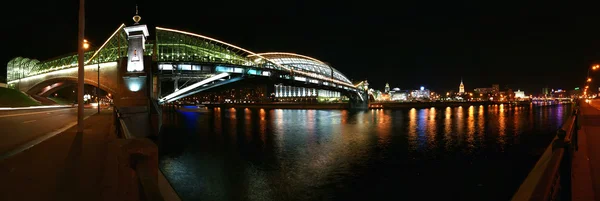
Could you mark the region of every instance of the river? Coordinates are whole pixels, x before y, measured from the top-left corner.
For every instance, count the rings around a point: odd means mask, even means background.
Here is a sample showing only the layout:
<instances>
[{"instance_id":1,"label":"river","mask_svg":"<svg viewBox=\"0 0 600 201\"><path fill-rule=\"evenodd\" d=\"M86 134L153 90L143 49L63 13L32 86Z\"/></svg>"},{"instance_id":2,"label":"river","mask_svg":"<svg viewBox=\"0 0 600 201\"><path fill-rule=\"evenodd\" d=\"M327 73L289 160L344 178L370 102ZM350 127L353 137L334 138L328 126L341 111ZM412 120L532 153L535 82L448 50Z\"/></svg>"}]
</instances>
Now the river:
<instances>
[{"instance_id":1,"label":"river","mask_svg":"<svg viewBox=\"0 0 600 201\"><path fill-rule=\"evenodd\" d=\"M165 113L163 129L159 138L160 168L183 200L401 200L509 200L536 162L570 112L570 105L529 106L488 105L482 106L394 110L373 109L362 111L336 110L226 109L216 108L204 113L192 112Z\"/></svg>"}]
</instances>

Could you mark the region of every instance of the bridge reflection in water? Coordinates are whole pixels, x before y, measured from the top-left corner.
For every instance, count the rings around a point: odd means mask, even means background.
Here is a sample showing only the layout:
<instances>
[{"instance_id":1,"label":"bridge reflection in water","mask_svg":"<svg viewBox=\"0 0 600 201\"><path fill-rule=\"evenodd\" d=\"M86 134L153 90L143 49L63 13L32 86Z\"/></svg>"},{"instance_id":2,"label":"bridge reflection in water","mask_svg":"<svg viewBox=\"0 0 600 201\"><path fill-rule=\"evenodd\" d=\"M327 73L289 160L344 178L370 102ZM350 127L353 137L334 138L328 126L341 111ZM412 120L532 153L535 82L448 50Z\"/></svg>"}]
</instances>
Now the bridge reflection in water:
<instances>
[{"instance_id":1,"label":"bridge reflection in water","mask_svg":"<svg viewBox=\"0 0 600 201\"><path fill-rule=\"evenodd\" d=\"M398 110L376 109L365 111L327 110L289 110L233 109L216 108L206 113L181 112L164 116L166 124L159 140L161 153L161 168L183 200L379 200L395 196L399 199L476 200L509 200L529 172L564 120L570 108L567 104L543 107L491 105L465 107Z\"/></svg>"}]
</instances>

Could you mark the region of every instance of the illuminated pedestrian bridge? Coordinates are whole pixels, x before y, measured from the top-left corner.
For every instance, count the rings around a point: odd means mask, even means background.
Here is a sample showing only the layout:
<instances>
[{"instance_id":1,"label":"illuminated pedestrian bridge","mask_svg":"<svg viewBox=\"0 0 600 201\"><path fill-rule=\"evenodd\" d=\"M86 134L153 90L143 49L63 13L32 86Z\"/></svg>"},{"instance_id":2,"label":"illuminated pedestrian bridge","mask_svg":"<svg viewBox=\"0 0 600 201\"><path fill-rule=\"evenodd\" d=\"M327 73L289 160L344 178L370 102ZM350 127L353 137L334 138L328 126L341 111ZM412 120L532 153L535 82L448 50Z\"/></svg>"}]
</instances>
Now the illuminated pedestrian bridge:
<instances>
[{"instance_id":1,"label":"illuminated pedestrian bridge","mask_svg":"<svg viewBox=\"0 0 600 201\"><path fill-rule=\"evenodd\" d=\"M148 68L147 74L136 79L143 80L145 75L149 76L147 82L140 81L138 87L128 86L140 90L143 83L152 83L146 93L161 103L171 102L206 90L237 82L243 82L249 80L259 80L266 85L265 92L276 97L344 97L364 101L362 93L345 75L330 65L317 59L299 54L279 52L258 53L209 37L184 31L160 27L155 27L155 37L150 37L143 42L143 65L140 69ZM62 88L75 84L77 80L77 54L70 54L43 61L22 57L11 59L7 65L7 79L9 87L18 89L32 95L44 97ZM123 23L103 44L92 45L92 49L85 52L85 83L94 86L118 96L123 87L121 75L127 65L129 44L128 37L131 31Z\"/></svg>"}]
</instances>

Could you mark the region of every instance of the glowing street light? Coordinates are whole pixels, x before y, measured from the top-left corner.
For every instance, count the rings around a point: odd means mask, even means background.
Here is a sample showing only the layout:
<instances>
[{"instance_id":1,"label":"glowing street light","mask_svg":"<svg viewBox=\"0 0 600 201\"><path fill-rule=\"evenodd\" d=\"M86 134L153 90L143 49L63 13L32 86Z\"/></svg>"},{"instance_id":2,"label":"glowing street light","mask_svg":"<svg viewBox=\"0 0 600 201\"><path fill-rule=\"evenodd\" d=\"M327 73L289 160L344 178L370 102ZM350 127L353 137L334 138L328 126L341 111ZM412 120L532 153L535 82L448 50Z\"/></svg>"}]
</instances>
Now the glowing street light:
<instances>
[{"instance_id":1,"label":"glowing street light","mask_svg":"<svg viewBox=\"0 0 600 201\"><path fill-rule=\"evenodd\" d=\"M591 82L592 80L593 79L589 78L588 77L587 82Z\"/></svg>"},{"instance_id":2,"label":"glowing street light","mask_svg":"<svg viewBox=\"0 0 600 201\"><path fill-rule=\"evenodd\" d=\"M88 41L85 39L83 41L83 47L85 50L89 49L90 45Z\"/></svg>"}]
</instances>

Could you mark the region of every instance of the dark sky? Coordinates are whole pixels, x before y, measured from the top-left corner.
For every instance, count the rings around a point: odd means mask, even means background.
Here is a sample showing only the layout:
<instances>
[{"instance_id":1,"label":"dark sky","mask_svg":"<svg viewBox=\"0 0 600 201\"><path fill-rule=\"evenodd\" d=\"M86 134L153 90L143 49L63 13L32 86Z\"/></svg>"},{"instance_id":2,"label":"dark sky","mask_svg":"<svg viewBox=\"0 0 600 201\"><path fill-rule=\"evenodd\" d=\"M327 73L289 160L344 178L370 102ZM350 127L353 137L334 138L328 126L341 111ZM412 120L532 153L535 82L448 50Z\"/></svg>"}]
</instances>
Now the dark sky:
<instances>
[{"instance_id":1,"label":"dark sky","mask_svg":"<svg viewBox=\"0 0 600 201\"><path fill-rule=\"evenodd\" d=\"M600 57L600 15L596 5L579 3L556 4L545 2L518 3L514 4L486 1L476 4L461 3L457 1L380 1L239 1L188 1L166 0L160 1L96 0L86 2L86 38L95 43L102 43L121 23L132 24L132 16L138 3L143 22L151 27L159 26L184 30L209 36L258 52L276 51L293 52L317 58L331 64L353 80L369 80L373 88L382 89L386 81L393 87L408 89L416 88L422 85L437 91L456 90L462 76L468 91L478 87L487 87L495 83L515 89L524 89L538 94L545 85L552 88L572 88L582 83L585 77L586 69ZM55 1L10 1L11 5L3 6L2 52L0 72L5 76L6 64L10 59L20 56L42 60L76 51L78 0Z\"/></svg>"}]
</instances>

